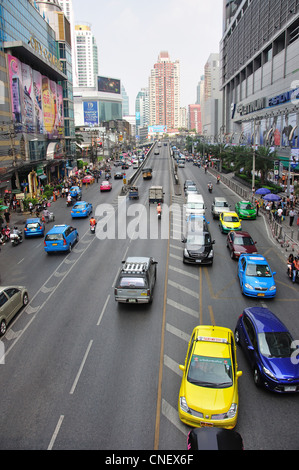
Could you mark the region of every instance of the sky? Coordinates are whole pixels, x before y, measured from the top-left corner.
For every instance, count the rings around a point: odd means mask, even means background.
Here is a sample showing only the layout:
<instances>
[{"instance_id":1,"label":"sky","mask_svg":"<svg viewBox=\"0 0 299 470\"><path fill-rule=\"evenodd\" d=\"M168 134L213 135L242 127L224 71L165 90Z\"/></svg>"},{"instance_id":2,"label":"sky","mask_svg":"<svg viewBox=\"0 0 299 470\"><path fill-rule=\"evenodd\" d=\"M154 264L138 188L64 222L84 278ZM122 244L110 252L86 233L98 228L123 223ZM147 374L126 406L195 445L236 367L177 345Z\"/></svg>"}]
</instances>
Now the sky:
<instances>
[{"instance_id":1,"label":"sky","mask_svg":"<svg viewBox=\"0 0 299 470\"><path fill-rule=\"evenodd\" d=\"M210 54L219 52L219 46L222 35L222 23L223 1L217 0L73 0L73 5L75 24L82 22L90 24L98 46L99 75L114 78L120 79L129 97L130 114L135 114L135 100L138 93L142 88L148 87L148 79L161 51L168 51L171 61L180 60L181 90L181 108L196 103L196 89L201 77L204 73L204 67Z\"/></svg>"}]
</instances>

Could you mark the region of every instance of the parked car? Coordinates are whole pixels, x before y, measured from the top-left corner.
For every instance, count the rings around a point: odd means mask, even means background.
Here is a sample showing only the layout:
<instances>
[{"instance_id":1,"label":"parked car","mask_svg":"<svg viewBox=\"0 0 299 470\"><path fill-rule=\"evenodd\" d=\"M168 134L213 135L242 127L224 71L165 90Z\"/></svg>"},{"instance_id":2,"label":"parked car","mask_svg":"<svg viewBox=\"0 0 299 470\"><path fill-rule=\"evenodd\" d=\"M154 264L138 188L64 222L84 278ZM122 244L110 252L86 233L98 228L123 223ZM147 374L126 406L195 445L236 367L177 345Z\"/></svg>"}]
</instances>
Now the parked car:
<instances>
[{"instance_id":1,"label":"parked car","mask_svg":"<svg viewBox=\"0 0 299 470\"><path fill-rule=\"evenodd\" d=\"M72 218L88 217L92 212L93 209L92 204L89 203L84 201L79 201L81 202L76 202L74 206L72 207L71 214Z\"/></svg>"},{"instance_id":2,"label":"parked car","mask_svg":"<svg viewBox=\"0 0 299 470\"><path fill-rule=\"evenodd\" d=\"M45 229L45 225L40 218L30 218L26 220L24 230L24 236L25 238L39 236L44 236Z\"/></svg>"},{"instance_id":3,"label":"parked car","mask_svg":"<svg viewBox=\"0 0 299 470\"><path fill-rule=\"evenodd\" d=\"M274 298L276 294L276 285L274 279L276 272L272 272L268 263L265 257L259 254L243 254L239 256L238 267L238 275L241 289L243 294L252 297Z\"/></svg>"},{"instance_id":4,"label":"parked car","mask_svg":"<svg viewBox=\"0 0 299 470\"><path fill-rule=\"evenodd\" d=\"M247 201L239 201L235 206L235 210L238 215L240 219L256 219L257 213L257 211L255 207L251 202Z\"/></svg>"},{"instance_id":5,"label":"parked car","mask_svg":"<svg viewBox=\"0 0 299 470\"><path fill-rule=\"evenodd\" d=\"M237 344L240 345L253 371L253 377L254 383L258 386L262 386L271 391L278 393L290 393L299 392L299 367L298 360L292 360L296 356L298 359L299 349L291 334L283 323L276 315L266 308L260 307L251 307L245 309L238 319L235 331L235 339Z\"/></svg>"},{"instance_id":6,"label":"parked car","mask_svg":"<svg viewBox=\"0 0 299 470\"><path fill-rule=\"evenodd\" d=\"M9 323L22 307L27 305L29 301L28 291L25 287L21 286L1 286L0 289L0 336L4 335L7 329L7 326Z\"/></svg>"},{"instance_id":7,"label":"parked car","mask_svg":"<svg viewBox=\"0 0 299 470\"><path fill-rule=\"evenodd\" d=\"M249 233L244 231L238 232L230 231L227 236L227 247L229 248L231 259L238 259L241 254L247 254L245 253L254 254L258 253L256 246L257 241L255 243Z\"/></svg>"},{"instance_id":8,"label":"parked car","mask_svg":"<svg viewBox=\"0 0 299 470\"><path fill-rule=\"evenodd\" d=\"M153 292L156 281L157 269L156 267L157 263L152 257L129 257L123 262L123 266L116 282L114 292L116 301L122 303L151 303L153 299Z\"/></svg>"},{"instance_id":9,"label":"parked car","mask_svg":"<svg viewBox=\"0 0 299 470\"><path fill-rule=\"evenodd\" d=\"M71 226L67 225L55 225L46 235L44 242L44 250L49 254L53 252L57 252L64 251L70 252L75 243L79 240L79 235L77 229Z\"/></svg>"}]
</instances>

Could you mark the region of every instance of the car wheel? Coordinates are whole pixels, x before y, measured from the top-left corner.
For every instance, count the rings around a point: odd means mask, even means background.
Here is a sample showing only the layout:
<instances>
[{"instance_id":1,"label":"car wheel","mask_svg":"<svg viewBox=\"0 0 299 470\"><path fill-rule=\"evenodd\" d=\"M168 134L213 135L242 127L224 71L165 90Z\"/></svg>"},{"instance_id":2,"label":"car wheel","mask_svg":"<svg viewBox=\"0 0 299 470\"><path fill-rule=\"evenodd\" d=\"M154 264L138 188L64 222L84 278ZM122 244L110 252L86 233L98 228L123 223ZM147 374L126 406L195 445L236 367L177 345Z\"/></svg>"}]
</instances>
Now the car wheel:
<instances>
[{"instance_id":1,"label":"car wheel","mask_svg":"<svg viewBox=\"0 0 299 470\"><path fill-rule=\"evenodd\" d=\"M68 253L71 253L72 249L72 247L71 243L69 244Z\"/></svg>"},{"instance_id":2,"label":"car wheel","mask_svg":"<svg viewBox=\"0 0 299 470\"><path fill-rule=\"evenodd\" d=\"M76 239L76 243L80 242L79 241L79 234L77 234Z\"/></svg>"},{"instance_id":3,"label":"car wheel","mask_svg":"<svg viewBox=\"0 0 299 470\"><path fill-rule=\"evenodd\" d=\"M5 320L2 320L0 324L0 336L3 336L5 334L6 330L7 329Z\"/></svg>"},{"instance_id":4,"label":"car wheel","mask_svg":"<svg viewBox=\"0 0 299 470\"><path fill-rule=\"evenodd\" d=\"M29 297L27 293L25 293L23 297L23 306L26 306L27 305L29 301Z\"/></svg>"},{"instance_id":5,"label":"car wheel","mask_svg":"<svg viewBox=\"0 0 299 470\"><path fill-rule=\"evenodd\" d=\"M261 377L257 366L255 366L253 373L253 379L256 386L259 387L261 386Z\"/></svg>"},{"instance_id":6,"label":"car wheel","mask_svg":"<svg viewBox=\"0 0 299 470\"><path fill-rule=\"evenodd\" d=\"M240 345L240 337L239 332L236 328L235 330L235 335L234 333L235 338L235 341L237 345Z\"/></svg>"}]
</instances>

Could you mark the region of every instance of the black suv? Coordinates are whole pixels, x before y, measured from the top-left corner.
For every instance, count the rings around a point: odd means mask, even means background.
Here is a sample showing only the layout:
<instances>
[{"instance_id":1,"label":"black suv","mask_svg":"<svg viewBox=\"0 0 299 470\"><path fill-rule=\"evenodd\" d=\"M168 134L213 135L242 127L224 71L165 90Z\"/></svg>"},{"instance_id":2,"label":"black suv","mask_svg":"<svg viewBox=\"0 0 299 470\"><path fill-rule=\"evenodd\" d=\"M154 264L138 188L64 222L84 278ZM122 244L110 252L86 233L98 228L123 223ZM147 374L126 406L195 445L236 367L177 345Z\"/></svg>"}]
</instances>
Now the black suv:
<instances>
[{"instance_id":1,"label":"black suv","mask_svg":"<svg viewBox=\"0 0 299 470\"><path fill-rule=\"evenodd\" d=\"M183 253L183 262L193 264L206 264L213 265L213 258L214 254L213 249L213 244L215 244L215 240L212 240L210 232L209 233L208 223L204 218L201 223L194 223L193 219L191 223L187 223L186 237L181 240L185 245Z\"/></svg>"},{"instance_id":2,"label":"black suv","mask_svg":"<svg viewBox=\"0 0 299 470\"><path fill-rule=\"evenodd\" d=\"M156 268L157 262L151 257L129 257L123 262L123 266L115 285L115 301L123 303L151 303L153 299L153 292L156 280Z\"/></svg>"}]
</instances>

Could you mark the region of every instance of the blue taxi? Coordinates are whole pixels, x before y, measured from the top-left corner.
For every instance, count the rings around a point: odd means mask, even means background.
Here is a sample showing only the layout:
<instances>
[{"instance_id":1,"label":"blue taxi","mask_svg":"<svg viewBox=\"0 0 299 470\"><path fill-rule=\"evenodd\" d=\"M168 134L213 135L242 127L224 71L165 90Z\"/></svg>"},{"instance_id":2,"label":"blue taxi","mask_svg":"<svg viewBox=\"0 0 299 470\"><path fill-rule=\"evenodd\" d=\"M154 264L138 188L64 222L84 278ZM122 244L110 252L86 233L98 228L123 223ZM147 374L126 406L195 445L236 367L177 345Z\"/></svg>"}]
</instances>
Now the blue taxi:
<instances>
[{"instance_id":1,"label":"blue taxi","mask_svg":"<svg viewBox=\"0 0 299 470\"><path fill-rule=\"evenodd\" d=\"M48 254L54 252L71 252L73 246L79 239L79 235L77 229L68 225L54 225L54 227L46 234L44 242L44 249Z\"/></svg>"},{"instance_id":2,"label":"blue taxi","mask_svg":"<svg viewBox=\"0 0 299 470\"><path fill-rule=\"evenodd\" d=\"M88 217L91 213L93 209L92 204L89 203L84 201L79 201L81 202L76 202L74 206L72 207L71 214L72 218Z\"/></svg>"},{"instance_id":3,"label":"blue taxi","mask_svg":"<svg viewBox=\"0 0 299 470\"><path fill-rule=\"evenodd\" d=\"M82 191L80 187L78 186L72 186L70 189L69 193L71 197L77 200L81 200L82 196Z\"/></svg>"},{"instance_id":4,"label":"blue taxi","mask_svg":"<svg viewBox=\"0 0 299 470\"><path fill-rule=\"evenodd\" d=\"M276 272L272 272L265 257L259 254L244 254L240 256L238 263L238 275L242 292L245 295L252 297L273 298L276 294L276 287L274 279Z\"/></svg>"},{"instance_id":5,"label":"blue taxi","mask_svg":"<svg viewBox=\"0 0 299 470\"><path fill-rule=\"evenodd\" d=\"M25 238L29 237L44 236L45 229L45 225L44 224L40 218L30 218L26 220L26 221L24 229L24 236Z\"/></svg>"}]
</instances>

